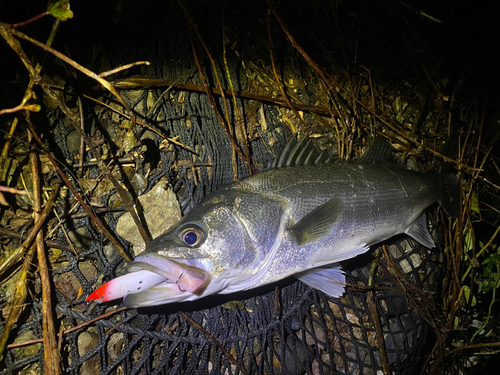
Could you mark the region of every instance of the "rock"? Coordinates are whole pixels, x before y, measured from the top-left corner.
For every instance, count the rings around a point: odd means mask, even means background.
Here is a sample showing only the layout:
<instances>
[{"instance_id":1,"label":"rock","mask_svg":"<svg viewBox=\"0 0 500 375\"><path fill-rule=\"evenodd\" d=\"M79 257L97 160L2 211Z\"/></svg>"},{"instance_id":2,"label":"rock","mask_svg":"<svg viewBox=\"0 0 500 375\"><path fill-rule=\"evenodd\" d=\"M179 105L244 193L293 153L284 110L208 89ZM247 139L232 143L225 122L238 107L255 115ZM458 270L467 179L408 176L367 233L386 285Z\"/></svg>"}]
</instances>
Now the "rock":
<instances>
[{"instance_id":1,"label":"rock","mask_svg":"<svg viewBox=\"0 0 500 375\"><path fill-rule=\"evenodd\" d=\"M17 348L12 349L12 353L15 360L19 361L37 353L41 350L42 345L38 343L38 344L29 345ZM27 331L22 333L15 338L14 343L19 343L23 342L38 339L32 331Z\"/></svg>"},{"instance_id":2,"label":"rock","mask_svg":"<svg viewBox=\"0 0 500 375\"><path fill-rule=\"evenodd\" d=\"M81 357L87 353L97 345L98 345L99 339L97 333L93 332L85 331L78 336L78 353ZM93 357L83 363L80 369L80 375L91 375L99 373L99 358L96 354Z\"/></svg>"},{"instance_id":3,"label":"rock","mask_svg":"<svg viewBox=\"0 0 500 375\"><path fill-rule=\"evenodd\" d=\"M162 234L179 221L182 216L179 204L176 196L171 187L167 181L161 181L149 192L138 198L144 210L144 213L148 228L153 238ZM128 213L121 216L117 224L116 230L118 234L133 245L134 254L137 255L145 249L145 244L130 214Z\"/></svg>"}]
</instances>

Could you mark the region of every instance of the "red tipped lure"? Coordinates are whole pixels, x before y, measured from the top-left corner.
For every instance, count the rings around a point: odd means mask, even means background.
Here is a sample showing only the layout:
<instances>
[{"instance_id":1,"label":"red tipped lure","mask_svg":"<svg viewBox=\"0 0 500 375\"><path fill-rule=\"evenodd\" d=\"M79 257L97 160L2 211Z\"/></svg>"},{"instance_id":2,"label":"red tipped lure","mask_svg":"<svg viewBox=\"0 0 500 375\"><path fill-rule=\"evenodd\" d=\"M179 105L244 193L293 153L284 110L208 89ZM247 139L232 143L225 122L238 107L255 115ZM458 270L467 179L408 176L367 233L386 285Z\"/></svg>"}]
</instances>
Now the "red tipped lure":
<instances>
[{"instance_id":1,"label":"red tipped lure","mask_svg":"<svg viewBox=\"0 0 500 375\"><path fill-rule=\"evenodd\" d=\"M159 289L164 292L169 291L169 295L176 295L184 292L195 293L206 283L209 278L208 272L185 263L185 260L175 260L162 258L158 259L154 256L150 255L138 256L128 267L129 274L116 278L101 286L87 297L86 301L106 302L125 297L130 294L141 293L155 289ZM156 266L150 263L155 263L156 260Z\"/></svg>"},{"instance_id":2,"label":"red tipped lure","mask_svg":"<svg viewBox=\"0 0 500 375\"><path fill-rule=\"evenodd\" d=\"M133 293L137 293L143 290L146 290L161 283L166 281L163 276L144 270L142 271L133 272L123 276L114 279L103 285L97 289L87 297L86 301L96 300L99 302L107 302L124 297L128 294Z\"/></svg>"}]
</instances>

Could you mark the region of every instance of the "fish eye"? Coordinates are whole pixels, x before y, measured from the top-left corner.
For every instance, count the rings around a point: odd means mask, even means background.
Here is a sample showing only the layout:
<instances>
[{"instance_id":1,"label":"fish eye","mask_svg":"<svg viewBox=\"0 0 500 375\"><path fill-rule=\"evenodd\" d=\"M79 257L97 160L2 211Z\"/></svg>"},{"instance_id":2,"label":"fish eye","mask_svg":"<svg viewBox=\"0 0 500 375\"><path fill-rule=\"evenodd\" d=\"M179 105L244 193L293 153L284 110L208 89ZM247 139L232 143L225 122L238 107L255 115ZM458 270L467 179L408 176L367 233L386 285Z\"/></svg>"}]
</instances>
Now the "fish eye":
<instances>
[{"instance_id":1,"label":"fish eye","mask_svg":"<svg viewBox=\"0 0 500 375\"><path fill-rule=\"evenodd\" d=\"M200 229L191 227L183 230L179 235L179 239L189 246L192 247L196 246L200 244L204 238L204 234Z\"/></svg>"}]
</instances>

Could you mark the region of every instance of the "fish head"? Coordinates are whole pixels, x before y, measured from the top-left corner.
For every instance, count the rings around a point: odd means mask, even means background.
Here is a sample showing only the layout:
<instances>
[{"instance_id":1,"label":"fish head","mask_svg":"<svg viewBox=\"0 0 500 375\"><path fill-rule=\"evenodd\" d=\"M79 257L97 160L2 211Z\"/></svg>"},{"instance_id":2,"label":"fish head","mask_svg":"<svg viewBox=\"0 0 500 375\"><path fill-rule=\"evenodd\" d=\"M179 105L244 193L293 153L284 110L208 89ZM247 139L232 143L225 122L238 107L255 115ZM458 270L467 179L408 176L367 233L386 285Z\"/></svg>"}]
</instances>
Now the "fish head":
<instances>
[{"instance_id":1,"label":"fish head","mask_svg":"<svg viewBox=\"0 0 500 375\"><path fill-rule=\"evenodd\" d=\"M223 292L227 288L231 291L246 289L256 277L263 273L262 265L269 261L268 250L276 246L276 236L271 227L257 217L263 210L261 200L258 205L249 204L245 197L231 197L220 195L203 202L190 211L179 223L160 236L156 238L147 246L146 251L138 255L128 267L129 274L122 277L120 284L107 292L103 290L94 292L87 300L97 299L95 294L99 291L98 296L103 301L124 297L124 304L129 307L153 306L167 303L194 300L206 295ZM281 217L270 218L275 228L280 226ZM280 214L276 209L270 213ZM101 288L119 279L110 281ZM106 294L110 298L102 298Z\"/></svg>"}]
</instances>

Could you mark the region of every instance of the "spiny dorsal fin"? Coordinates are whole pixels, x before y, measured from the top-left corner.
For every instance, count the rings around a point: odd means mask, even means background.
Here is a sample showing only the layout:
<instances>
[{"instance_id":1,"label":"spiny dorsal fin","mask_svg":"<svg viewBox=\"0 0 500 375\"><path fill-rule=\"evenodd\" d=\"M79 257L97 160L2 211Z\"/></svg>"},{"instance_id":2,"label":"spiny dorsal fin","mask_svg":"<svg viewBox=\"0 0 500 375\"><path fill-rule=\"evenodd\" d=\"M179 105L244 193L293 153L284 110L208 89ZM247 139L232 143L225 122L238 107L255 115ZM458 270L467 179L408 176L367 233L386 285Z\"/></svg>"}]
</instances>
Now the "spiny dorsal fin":
<instances>
[{"instance_id":1,"label":"spiny dorsal fin","mask_svg":"<svg viewBox=\"0 0 500 375\"><path fill-rule=\"evenodd\" d=\"M380 135L377 135L372 145L368 149L360 158L361 160L374 163L379 162L395 162L394 150L391 144L384 138Z\"/></svg>"},{"instance_id":2,"label":"spiny dorsal fin","mask_svg":"<svg viewBox=\"0 0 500 375\"><path fill-rule=\"evenodd\" d=\"M311 166L323 164L327 164L331 162L331 158L324 158L323 152L319 152L311 143L311 139L305 135L301 140L297 139L299 135L295 134L288 142L283 150L276 155L270 167L271 169L298 166L304 166L306 165Z\"/></svg>"}]
</instances>

